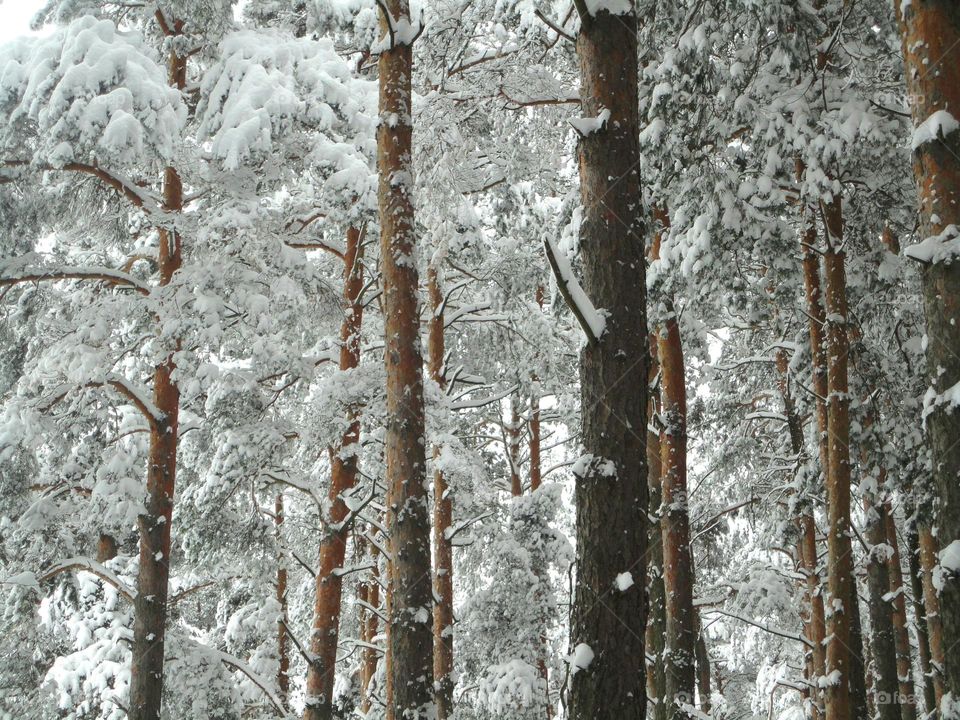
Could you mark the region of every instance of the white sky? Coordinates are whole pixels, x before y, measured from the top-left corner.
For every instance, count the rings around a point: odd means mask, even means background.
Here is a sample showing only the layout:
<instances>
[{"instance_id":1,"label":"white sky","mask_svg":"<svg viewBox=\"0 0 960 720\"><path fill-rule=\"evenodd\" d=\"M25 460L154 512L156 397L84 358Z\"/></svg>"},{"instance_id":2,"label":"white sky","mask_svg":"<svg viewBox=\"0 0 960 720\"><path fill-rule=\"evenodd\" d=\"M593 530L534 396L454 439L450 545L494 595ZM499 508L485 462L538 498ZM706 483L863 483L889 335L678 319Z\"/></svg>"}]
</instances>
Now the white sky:
<instances>
[{"instance_id":1,"label":"white sky","mask_svg":"<svg viewBox=\"0 0 960 720\"><path fill-rule=\"evenodd\" d=\"M0 0L0 44L4 43L22 35L32 34L29 28L30 19L43 6L43 0Z\"/></svg>"}]
</instances>

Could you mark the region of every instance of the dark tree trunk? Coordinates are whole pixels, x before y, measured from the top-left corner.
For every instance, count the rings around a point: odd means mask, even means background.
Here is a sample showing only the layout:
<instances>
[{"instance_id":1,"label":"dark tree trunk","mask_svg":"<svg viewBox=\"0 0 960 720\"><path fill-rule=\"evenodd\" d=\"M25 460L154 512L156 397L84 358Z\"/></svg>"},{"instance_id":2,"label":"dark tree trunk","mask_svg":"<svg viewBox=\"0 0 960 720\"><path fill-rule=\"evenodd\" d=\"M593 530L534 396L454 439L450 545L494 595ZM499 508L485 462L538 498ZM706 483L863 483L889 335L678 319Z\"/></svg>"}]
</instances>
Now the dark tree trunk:
<instances>
[{"instance_id":1,"label":"dark tree trunk","mask_svg":"<svg viewBox=\"0 0 960 720\"><path fill-rule=\"evenodd\" d=\"M278 546L276 588L276 598L280 606L280 618L277 629L278 673L277 678L277 685L281 699L286 703L289 693L289 641L286 624L288 615L287 592L287 571L284 561L283 553L279 551L279 547L282 542L282 528L284 521L284 509L283 494L278 494L275 499L275 533Z\"/></svg>"},{"instance_id":2,"label":"dark tree trunk","mask_svg":"<svg viewBox=\"0 0 960 720\"><path fill-rule=\"evenodd\" d=\"M412 46L394 31L393 23L413 25L407 0L387 0L381 12L382 41L386 46L379 56L379 109L382 120L377 129L383 306L385 318L386 420L385 450L387 497L387 524L390 546L388 653L388 719L417 720L434 714L433 635L430 619L432 612L431 530L426 485L426 453L424 438L423 368L419 330L418 273L413 257L416 244L413 198L412 123Z\"/></svg>"},{"instance_id":3,"label":"dark tree trunk","mask_svg":"<svg viewBox=\"0 0 960 720\"><path fill-rule=\"evenodd\" d=\"M960 466L960 413L943 394L960 383L960 264L955 251L949 252L940 244L940 256L924 257L921 272L926 320L927 364L933 396L925 422L932 447L934 476L939 494L937 537L940 549L950 549L952 558L960 551ZM960 65L952 54L960 42L960 4L952 0L927 0L896 4L902 28L905 69L914 125L919 126L939 111L960 115ZM960 222L960 133L948 131L947 135L918 145L913 152L914 173L919 192L921 235L928 244L955 239ZM943 643L951 647L960 639L960 567L944 571L939 596ZM946 652L943 683L954 703L960 702L960 659L955 652Z\"/></svg>"},{"instance_id":4,"label":"dark tree trunk","mask_svg":"<svg viewBox=\"0 0 960 720\"><path fill-rule=\"evenodd\" d=\"M900 550L892 504L888 500L884 503L885 539L891 551L887 561L889 582L888 590L892 596L893 612L892 617L894 628L897 670L901 707L901 720L917 720L917 707L913 674L912 654L908 628L905 596L906 592L903 581Z\"/></svg>"},{"instance_id":5,"label":"dark tree trunk","mask_svg":"<svg viewBox=\"0 0 960 720\"><path fill-rule=\"evenodd\" d=\"M348 412L349 425L337 448L330 448L331 466L331 482L328 495L329 517L324 518L326 525L320 544L316 581L313 626L310 645L313 658L307 670L304 720L331 720L333 716L333 694L342 600L342 577L337 571L344 563L348 530L344 523L350 512L342 496L357 485L360 439L360 421L357 409L350 408ZM363 287L362 258L363 231L352 226L348 231L343 273L344 316L341 324L339 369L345 371L357 368L360 357L360 335L363 307L359 299Z\"/></svg>"},{"instance_id":6,"label":"dark tree trunk","mask_svg":"<svg viewBox=\"0 0 960 720\"><path fill-rule=\"evenodd\" d=\"M579 669L571 678L571 720L624 720L644 718L646 708L644 658L646 547L647 543L646 386L647 368L644 244L640 179L637 18L635 12L614 16L605 11L591 17L581 3L581 30L577 39L583 115L594 117L610 113L602 127L581 139L579 149L580 182L584 217L581 227L581 253L584 269L584 289L595 305L607 312L605 334L585 348L580 359L584 462L576 480L577 579L571 625L571 645L582 660L593 656L587 668ZM629 571L636 582L623 592L616 587L617 576Z\"/></svg>"},{"instance_id":7,"label":"dark tree trunk","mask_svg":"<svg viewBox=\"0 0 960 720\"><path fill-rule=\"evenodd\" d=\"M648 581L649 612L646 633L647 657L647 687L648 699L651 703L653 720L667 720L665 663L666 603L663 576L662 530L659 516L662 510L662 487L659 433L648 430L647 439L648 487L649 496L648 567L647 577ZM651 397L649 423L653 424L658 413L656 399ZM654 340L650 376L657 376L656 349Z\"/></svg>"}]
</instances>

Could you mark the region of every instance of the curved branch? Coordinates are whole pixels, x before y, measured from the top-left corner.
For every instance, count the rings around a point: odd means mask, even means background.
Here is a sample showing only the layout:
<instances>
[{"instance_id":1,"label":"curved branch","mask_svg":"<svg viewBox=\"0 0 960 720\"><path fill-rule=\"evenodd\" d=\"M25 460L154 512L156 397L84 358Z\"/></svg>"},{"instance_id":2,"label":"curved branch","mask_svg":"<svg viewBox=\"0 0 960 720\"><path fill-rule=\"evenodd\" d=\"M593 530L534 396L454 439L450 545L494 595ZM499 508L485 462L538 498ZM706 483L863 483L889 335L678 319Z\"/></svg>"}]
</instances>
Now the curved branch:
<instances>
[{"instance_id":1,"label":"curved branch","mask_svg":"<svg viewBox=\"0 0 960 720\"><path fill-rule=\"evenodd\" d=\"M261 690L273 706L279 717L284 718L288 717L289 713L282 700L277 696L264 679L259 677L248 665L241 660L222 651L212 648L208 648L223 664L236 670L243 674Z\"/></svg>"},{"instance_id":2,"label":"curved branch","mask_svg":"<svg viewBox=\"0 0 960 720\"><path fill-rule=\"evenodd\" d=\"M121 287L129 287L146 296L150 294L151 288L130 274L105 267L91 266L89 267L64 267L47 269L37 268L29 268L19 273L15 273L0 276L0 286L6 286L26 282L54 281L65 280L94 280Z\"/></svg>"},{"instance_id":3,"label":"curved branch","mask_svg":"<svg viewBox=\"0 0 960 720\"><path fill-rule=\"evenodd\" d=\"M97 576L115 588L121 596L132 603L136 595L136 591L130 588L114 573L101 564L89 558L81 557L75 557L64 560L50 568L37 579L38 584L65 572L76 570L82 570Z\"/></svg>"}]
</instances>

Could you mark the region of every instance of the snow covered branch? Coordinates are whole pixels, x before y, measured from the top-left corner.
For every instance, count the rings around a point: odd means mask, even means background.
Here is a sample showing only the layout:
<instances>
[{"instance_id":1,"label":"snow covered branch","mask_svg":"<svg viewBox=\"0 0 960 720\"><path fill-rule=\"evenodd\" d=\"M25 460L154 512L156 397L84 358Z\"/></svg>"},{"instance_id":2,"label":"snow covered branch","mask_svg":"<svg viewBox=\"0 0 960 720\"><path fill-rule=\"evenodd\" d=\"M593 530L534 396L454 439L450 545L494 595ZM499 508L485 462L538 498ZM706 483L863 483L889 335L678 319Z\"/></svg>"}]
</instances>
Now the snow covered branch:
<instances>
[{"instance_id":1,"label":"snow covered branch","mask_svg":"<svg viewBox=\"0 0 960 720\"><path fill-rule=\"evenodd\" d=\"M549 263L557 281L558 289L578 321L591 344L597 343L605 330L605 320L592 304L577 281L567 260L557 249L548 235L544 240L544 248Z\"/></svg>"},{"instance_id":2,"label":"snow covered branch","mask_svg":"<svg viewBox=\"0 0 960 720\"><path fill-rule=\"evenodd\" d=\"M0 286L7 286L27 282L70 280L86 280L99 281L115 286L131 288L144 295L150 295L151 287L128 273L98 266L90 266L38 268L25 267L18 270L12 270L18 264L16 259L0 267Z\"/></svg>"},{"instance_id":3,"label":"snow covered branch","mask_svg":"<svg viewBox=\"0 0 960 720\"><path fill-rule=\"evenodd\" d=\"M703 611L705 613L715 613L741 621L771 634L787 639L797 641L811 648L813 647L812 643L806 638L801 635L785 631L750 619L729 611L718 608L710 608Z\"/></svg>"},{"instance_id":4,"label":"snow covered branch","mask_svg":"<svg viewBox=\"0 0 960 720\"><path fill-rule=\"evenodd\" d=\"M128 601L132 603L136 595L136 591L128 586L113 572L101 564L89 558L83 557L74 557L62 561L49 568L44 574L37 578L38 585L60 574L76 570L82 570L97 576L112 586Z\"/></svg>"},{"instance_id":5,"label":"snow covered branch","mask_svg":"<svg viewBox=\"0 0 960 720\"><path fill-rule=\"evenodd\" d=\"M258 675L255 671L240 659L214 648L204 648L212 653L225 665L240 672L262 691L273 706L279 717L284 718L289 717L289 711L280 698L270 687L269 683Z\"/></svg>"}]
</instances>

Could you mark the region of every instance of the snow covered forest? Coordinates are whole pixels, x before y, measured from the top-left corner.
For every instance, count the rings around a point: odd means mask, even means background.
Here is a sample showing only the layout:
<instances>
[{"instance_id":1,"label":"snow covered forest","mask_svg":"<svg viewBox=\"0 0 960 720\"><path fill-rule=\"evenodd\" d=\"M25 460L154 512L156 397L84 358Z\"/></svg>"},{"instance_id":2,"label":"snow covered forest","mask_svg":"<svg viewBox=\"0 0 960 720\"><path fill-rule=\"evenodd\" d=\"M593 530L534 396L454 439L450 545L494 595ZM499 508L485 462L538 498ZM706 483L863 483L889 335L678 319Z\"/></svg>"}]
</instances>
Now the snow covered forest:
<instances>
[{"instance_id":1,"label":"snow covered forest","mask_svg":"<svg viewBox=\"0 0 960 720\"><path fill-rule=\"evenodd\" d=\"M960 1L938 0L39 0L32 34L0 45L0 720L923 720L960 718Z\"/></svg>"}]
</instances>

